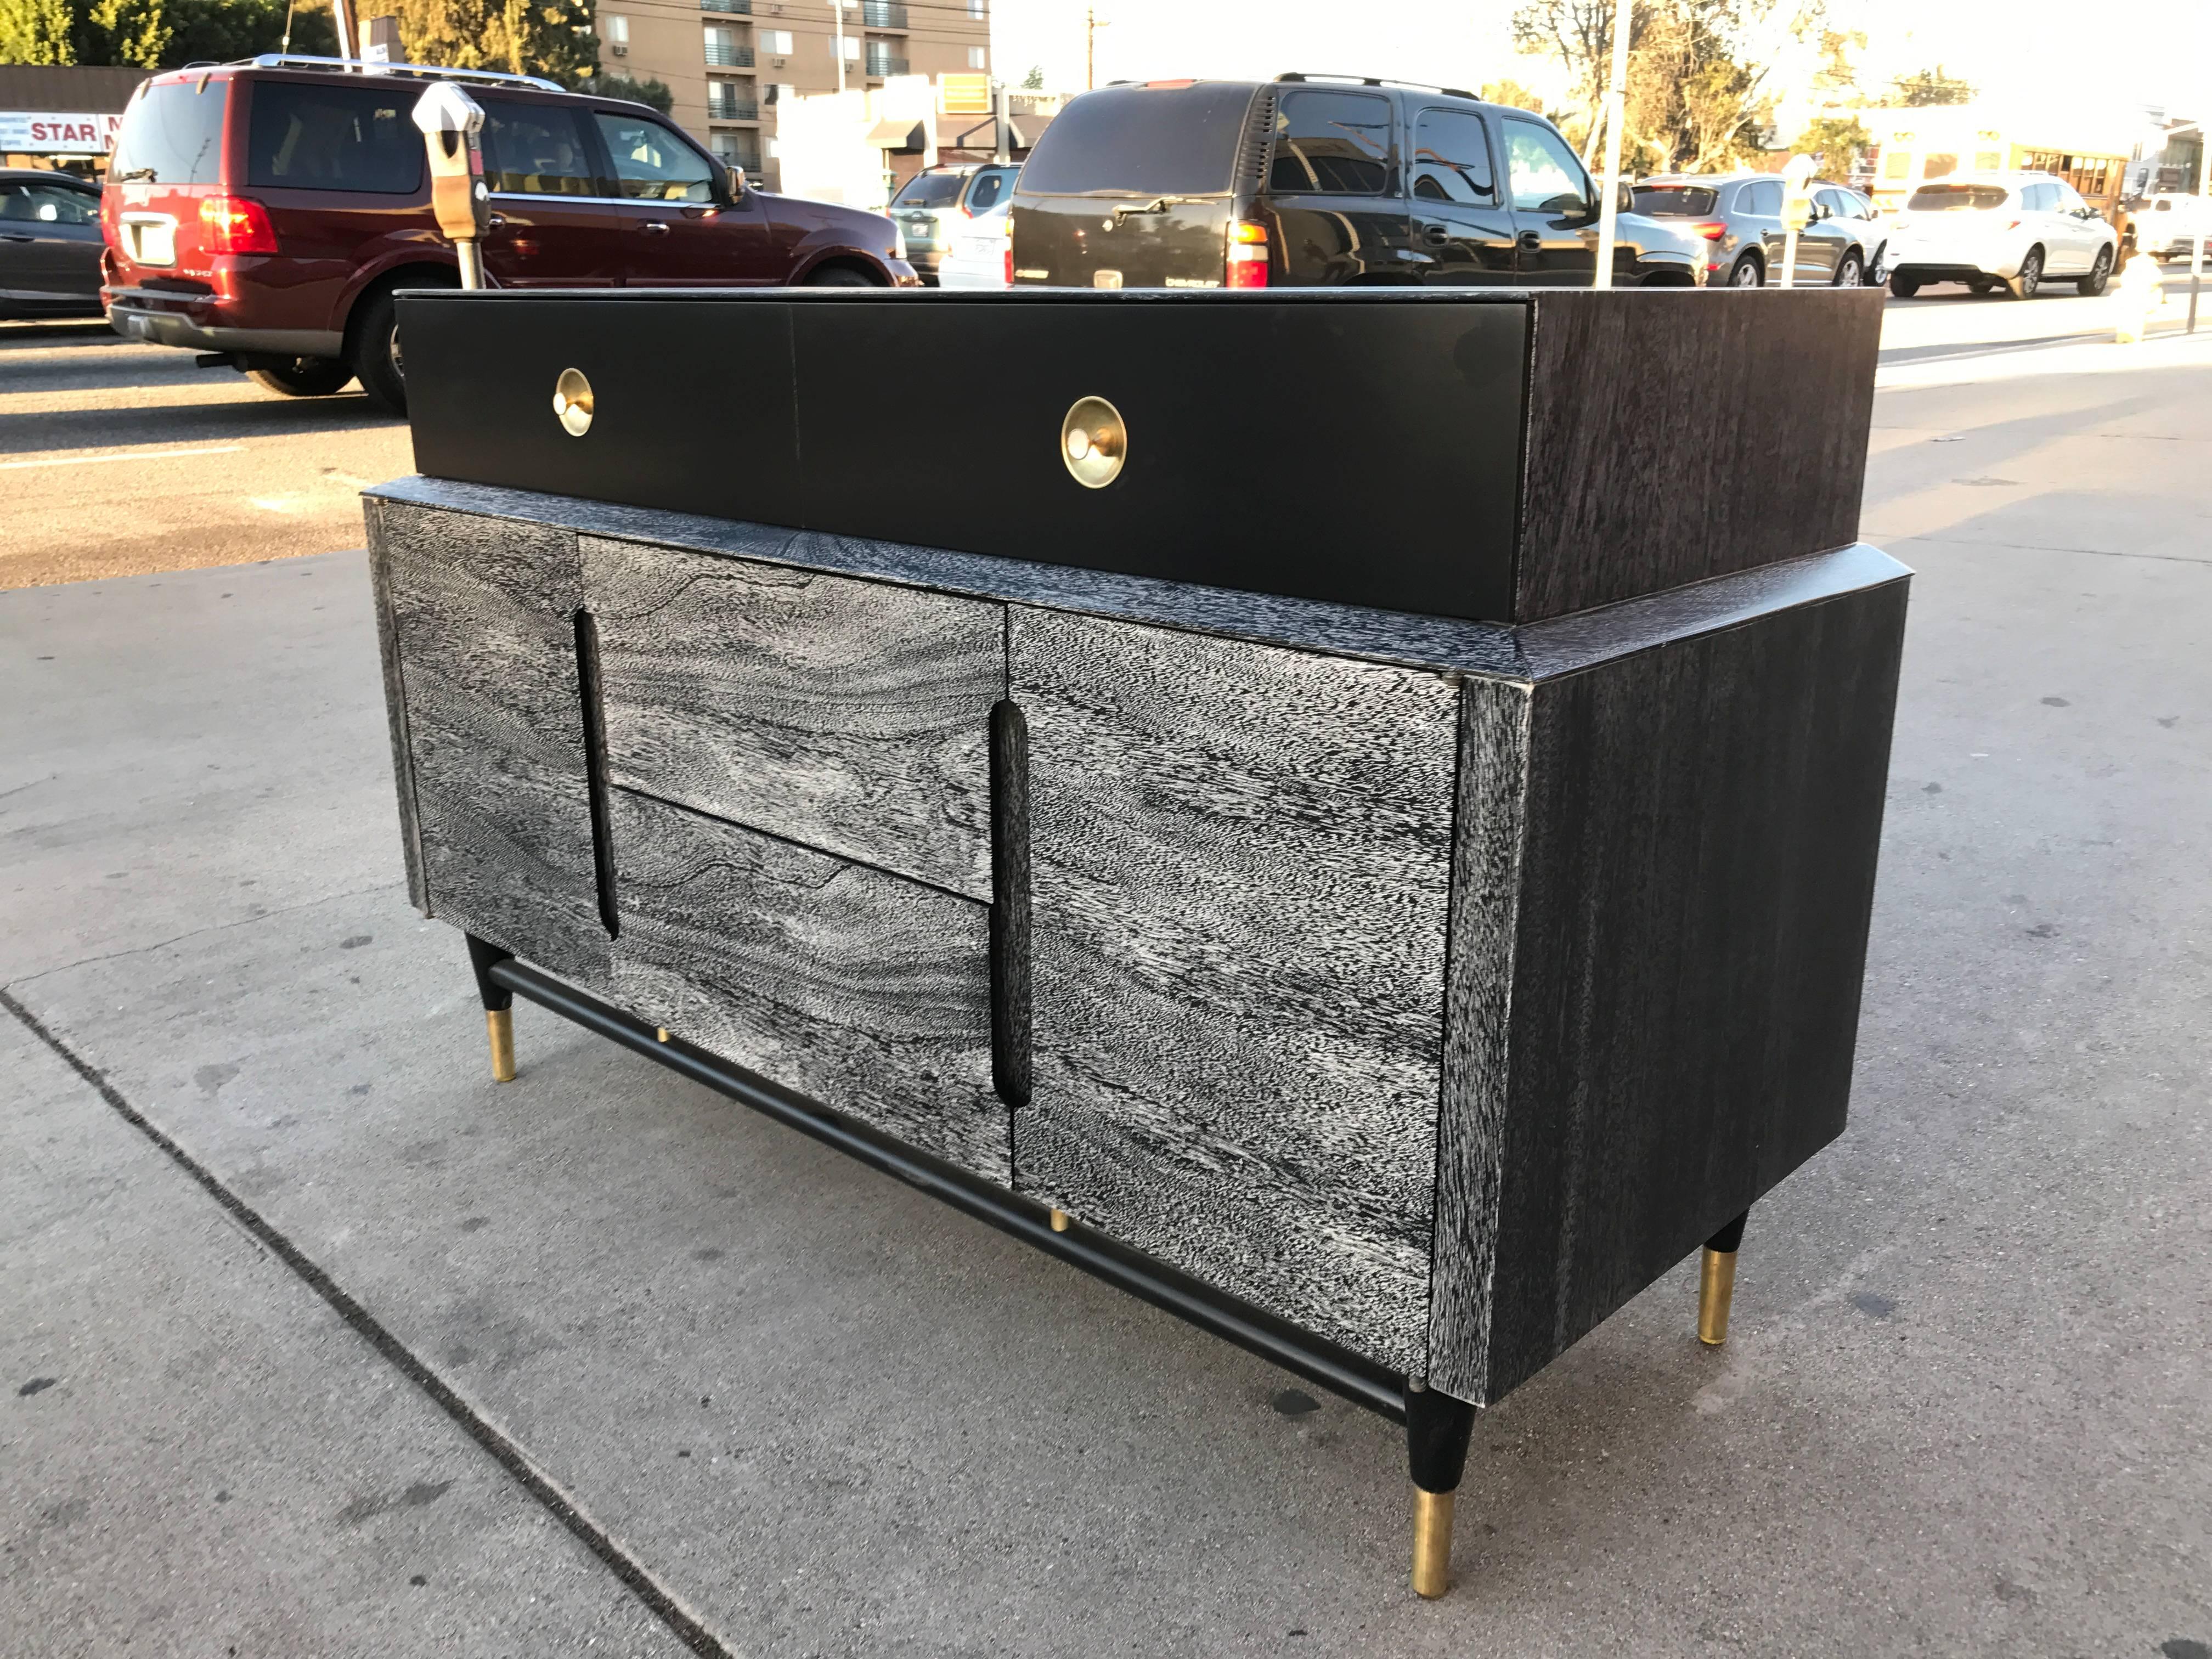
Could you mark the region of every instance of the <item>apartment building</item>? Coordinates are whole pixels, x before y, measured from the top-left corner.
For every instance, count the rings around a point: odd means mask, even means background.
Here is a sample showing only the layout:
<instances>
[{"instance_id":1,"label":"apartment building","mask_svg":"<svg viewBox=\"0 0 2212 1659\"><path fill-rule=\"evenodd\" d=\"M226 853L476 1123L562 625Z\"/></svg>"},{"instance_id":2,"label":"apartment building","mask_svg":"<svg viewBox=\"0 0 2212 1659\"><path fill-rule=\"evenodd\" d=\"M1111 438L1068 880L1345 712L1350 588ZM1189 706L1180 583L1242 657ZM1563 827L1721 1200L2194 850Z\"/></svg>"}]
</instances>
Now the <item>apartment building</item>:
<instances>
[{"instance_id":1,"label":"apartment building","mask_svg":"<svg viewBox=\"0 0 2212 1659\"><path fill-rule=\"evenodd\" d=\"M780 187L775 143L778 100L803 94L877 87L891 76L987 72L990 70L990 0L602 0L596 13L603 70L639 81L659 80L672 90L672 118L727 161L742 166L770 191Z\"/></svg>"}]
</instances>

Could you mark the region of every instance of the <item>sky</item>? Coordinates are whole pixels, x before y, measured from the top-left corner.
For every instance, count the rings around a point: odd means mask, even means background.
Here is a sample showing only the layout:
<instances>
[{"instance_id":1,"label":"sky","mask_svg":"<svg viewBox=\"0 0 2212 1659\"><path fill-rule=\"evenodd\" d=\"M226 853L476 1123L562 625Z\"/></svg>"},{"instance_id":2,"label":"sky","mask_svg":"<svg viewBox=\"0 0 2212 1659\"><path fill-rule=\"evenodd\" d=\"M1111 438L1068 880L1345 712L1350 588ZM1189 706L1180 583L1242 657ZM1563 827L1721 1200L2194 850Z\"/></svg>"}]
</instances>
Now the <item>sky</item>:
<instances>
[{"instance_id":1,"label":"sky","mask_svg":"<svg viewBox=\"0 0 2212 1659\"><path fill-rule=\"evenodd\" d=\"M1484 82L1510 78L1540 88L1552 70L1515 57L1510 44L1511 0L1400 0L1386 6L1321 0L1097 0L1097 80L1199 77L1265 78L1287 70L1367 75L1478 88ZM2108 105L2157 103L2179 111L2212 108L2212 0L2133 0L2106 13L2067 0L1829 0L1830 27L1863 30L1869 37L1861 81L1869 86L1938 62L1991 94ZM1085 5L1079 0L996 0L994 28L997 73L1018 83L1031 64L1042 64L1048 88L1072 91L1084 87Z\"/></svg>"}]
</instances>

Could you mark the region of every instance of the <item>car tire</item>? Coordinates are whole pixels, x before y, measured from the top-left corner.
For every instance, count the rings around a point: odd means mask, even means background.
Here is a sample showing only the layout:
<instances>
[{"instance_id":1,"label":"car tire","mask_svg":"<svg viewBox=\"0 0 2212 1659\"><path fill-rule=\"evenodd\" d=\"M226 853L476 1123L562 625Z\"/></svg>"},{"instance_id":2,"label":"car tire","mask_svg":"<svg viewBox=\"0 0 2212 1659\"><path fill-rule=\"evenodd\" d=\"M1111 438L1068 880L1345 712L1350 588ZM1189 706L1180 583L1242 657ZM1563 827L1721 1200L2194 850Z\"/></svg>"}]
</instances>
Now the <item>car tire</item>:
<instances>
[{"instance_id":1,"label":"car tire","mask_svg":"<svg viewBox=\"0 0 2212 1659\"><path fill-rule=\"evenodd\" d=\"M1747 253L1739 258L1730 270L1726 286L1734 289L1760 288L1764 286L1764 272L1759 260L1753 254Z\"/></svg>"},{"instance_id":2,"label":"car tire","mask_svg":"<svg viewBox=\"0 0 2212 1659\"><path fill-rule=\"evenodd\" d=\"M1854 248L1844 252L1838 262L1832 284L1840 287L1863 287L1865 283L1864 269L1858 252Z\"/></svg>"},{"instance_id":3,"label":"car tire","mask_svg":"<svg viewBox=\"0 0 2212 1659\"><path fill-rule=\"evenodd\" d=\"M2077 292L2085 296L2097 296L2105 291L2110 276L2112 264L2112 251L2109 248L2100 248L2090 271L2076 282Z\"/></svg>"},{"instance_id":4,"label":"car tire","mask_svg":"<svg viewBox=\"0 0 2212 1659\"><path fill-rule=\"evenodd\" d=\"M247 370L248 378L264 388L288 397L327 397L342 390L355 379L355 371L349 364L336 359L299 357L268 362Z\"/></svg>"},{"instance_id":5,"label":"car tire","mask_svg":"<svg viewBox=\"0 0 2212 1659\"><path fill-rule=\"evenodd\" d=\"M1969 281L1968 285L1972 292L1977 295L1985 297L1996 292L2004 285L2001 279L1990 278L1976 278Z\"/></svg>"},{"instance_id":6,"label":"car tire","mask_svg":"<svg viewBox=\"0 0 2212 1659\"><path fill-rule=\"evenodd\" d=\"M1917 279L1893 273L1889 278L1887 286L1892 295L1902 299L1909 299L1916 296L1922 286Z\"/></svg>"},{"instance_id":7,"label":"car tire","mask_svg":"<svg viewBox=\"0 0 2212 1659\"><path fill-rule=\"evenodd\" d=\"M812 287L850 287L872 288L878 285L864 273L848 266L829 266L817 270L808 276L802 285Z\"/></svg>"},{"instance_id":8,"label":"car tire","mask_svg":"<svg viewBox=\"0 0 2212 1659\"><path fill-rule=\"evenodd\" d=\"M398 338L395 294L388 289L368 296L358 304L349 329L352 367L372 407L383 414L404 417L407 411L403 358ZM435 273L416 270L406 273L399 285L412 289L459 286L458 278L450 272Z\"/></svg>"},{"instance_id":9,"label":"car tire","mask_svg":"<svg viewBox=\"0 0 2212 1659\"><path fill-rule=\"evenodd\" d=\"M2033 299L2040 287L2044 259L2043 250L2039 246L2031 248L2022 260L2018 275L2003 284L2013 298L2023 301Z\"/></svg>"},{"instance_id":10,"label":"car tire","mask_svg":"<svg viewBox=\"0 0 2212 1659\"><path fill-rule=\"evenodd\" d=\"M1866 267L1863 280L1868 287L1886 287L1888 274L1887 264L1887 243L1877 248Z\"/></svg>"}]
</instances>

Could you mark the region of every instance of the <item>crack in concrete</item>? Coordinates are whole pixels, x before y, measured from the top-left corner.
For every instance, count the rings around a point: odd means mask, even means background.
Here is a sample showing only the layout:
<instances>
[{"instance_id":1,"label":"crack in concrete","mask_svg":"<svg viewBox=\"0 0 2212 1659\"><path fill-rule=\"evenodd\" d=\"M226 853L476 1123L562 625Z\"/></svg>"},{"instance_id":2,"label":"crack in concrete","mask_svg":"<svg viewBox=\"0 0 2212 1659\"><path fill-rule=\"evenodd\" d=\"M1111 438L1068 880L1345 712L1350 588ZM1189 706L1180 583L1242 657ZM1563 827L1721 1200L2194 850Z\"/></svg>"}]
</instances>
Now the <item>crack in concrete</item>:
<instances>
[{"instance_id":1,"label":"crack in concrete","mask_svg":"<svg viewBox=\"0 0 2212 1659\"><path fill-rule=\"evenodd\" d=\"M28 985L46 977L83 967L161 950L186 940L276 919L319 905L404 887L404 884L385 881L366 888L322 896L230 921L192 929L164 940L87 957L6 981L7 989Z\"/></svg>"}]
</instances>

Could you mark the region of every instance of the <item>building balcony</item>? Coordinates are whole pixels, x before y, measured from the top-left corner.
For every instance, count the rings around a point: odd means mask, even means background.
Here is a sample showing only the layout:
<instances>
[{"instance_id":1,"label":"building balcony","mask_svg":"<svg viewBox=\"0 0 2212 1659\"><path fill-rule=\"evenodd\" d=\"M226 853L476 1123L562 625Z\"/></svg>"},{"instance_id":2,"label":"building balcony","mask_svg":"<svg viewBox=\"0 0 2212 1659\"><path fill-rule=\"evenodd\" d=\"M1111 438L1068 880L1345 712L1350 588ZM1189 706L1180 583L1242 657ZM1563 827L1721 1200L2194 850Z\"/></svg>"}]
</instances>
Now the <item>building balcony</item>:
<instances>
[{"instance_id":1,"label":"building balcony","mask_svg":"<svg viewBox=\"0 0 2212 1659\"><path fill-rule=\"evenodd\" d=\"M905 58L871 52L866 55L865 72L867 76L876 78L907 75L909 71L908 59Z\"/></svg>"},{"instance_id":2,"label":"building balcony","mask_svg":"<svg viewBox=\"0 0 2212 1659\"><path fill-rule=\"evenodd\" d=\"M732 100L721 104L709 103L708 117L711 121L723 121L756 123L759 120L759 106L757 103Z\"/></svg>"},{"instance_id":3,"label":"building balcony","mask_svg":"<svg viewBox=\"0 0 2212 1659\"><path fill-rule=\"evenodd\" d=\"M869 29L903 31L908 27L907 6L897 0L864 0L861 8L863 26Z\"/></svg>"},{"instance_id":4,"label":"building balcony","mask_svg":"<svg viewBox=\"0 0 2212 1659\"><path fill-rule=\"evenodd\" d=\"M750 15L753 9L751 0L700 0L701 9L706 12L732 15Z\"/></svg>"},{"instance_id":5,"label":"building balcony","mask_svg":"<svg viewBox=\"0 0 2212 1659\"><path fill-rule=\"evenodd\" d=\"M751 69L755 64L755 54L752 47L720 45L710 42L704 46L705 63L708 67Z\"/></svg>"}]
</instances>

